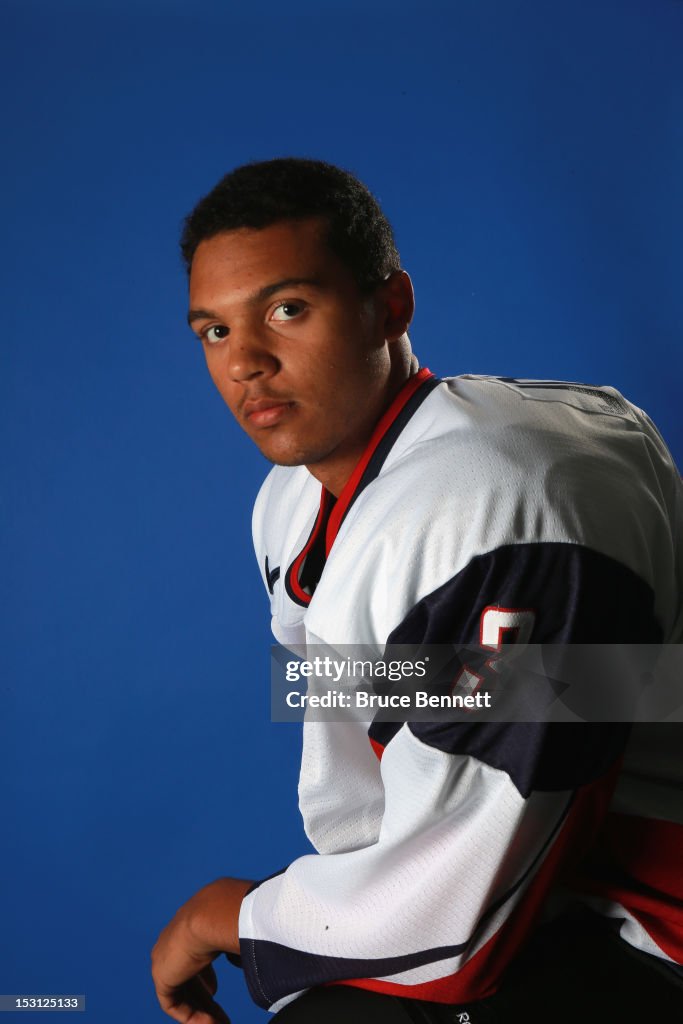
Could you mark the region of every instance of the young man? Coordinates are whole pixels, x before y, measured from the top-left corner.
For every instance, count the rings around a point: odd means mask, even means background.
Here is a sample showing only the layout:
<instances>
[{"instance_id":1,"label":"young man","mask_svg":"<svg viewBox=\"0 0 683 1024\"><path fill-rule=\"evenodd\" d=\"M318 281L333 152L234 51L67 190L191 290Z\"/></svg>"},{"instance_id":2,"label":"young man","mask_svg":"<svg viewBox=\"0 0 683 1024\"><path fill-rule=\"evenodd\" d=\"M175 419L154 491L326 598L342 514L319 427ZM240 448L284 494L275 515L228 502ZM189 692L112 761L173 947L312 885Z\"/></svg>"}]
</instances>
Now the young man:
<instances>
[{"instance_id":1,"label":"young man","mask_svg":"<svg viewBox=\"0 0 683 1024\"><path fill-rule=\"evenodd\" d=\"M414 310L411 281L401 267L390 227L368 189L344 171L319 162L287 159L237 168L201 201L187 220L181 246L190 272L190 324L201 341L212 379L240 425L274 465L253 511L256 555L271 602L275 638L285 644L480 643L495 650L506 638L535 643L674 643L682 638L680 533L681 489L669 452L647 417L610 388L468 376L439 381L413 357L407 331ZM683 960L683 920L678 869L683 815L673 787L678 762L660 763L675 736L658 732L659 763L651 756L651 730L606 724L396 723L306 722L299 798L308 836L318 851L261 883L223 878L203 889L180 909L154 946L153 974L161 1006L177 1022L224 1021L211 962L222 951L239 956L253 998L284 1021L535 1020L548 990L558 998L551 1019L600 1020L620 996L629 1010L657 999L658 1020L682 999L674 964ZM516 960L555 884L594 847L582 884L590 905L615 925L615 937L582 918L550 931L556 950L537 977L528 957ZM605 990L578 1005L562 945L578 936L584 947L578 979ZM518 964L494 996L511 961ZM549 939L530 949L542 957Z\"/></svg>"}]
</instances>

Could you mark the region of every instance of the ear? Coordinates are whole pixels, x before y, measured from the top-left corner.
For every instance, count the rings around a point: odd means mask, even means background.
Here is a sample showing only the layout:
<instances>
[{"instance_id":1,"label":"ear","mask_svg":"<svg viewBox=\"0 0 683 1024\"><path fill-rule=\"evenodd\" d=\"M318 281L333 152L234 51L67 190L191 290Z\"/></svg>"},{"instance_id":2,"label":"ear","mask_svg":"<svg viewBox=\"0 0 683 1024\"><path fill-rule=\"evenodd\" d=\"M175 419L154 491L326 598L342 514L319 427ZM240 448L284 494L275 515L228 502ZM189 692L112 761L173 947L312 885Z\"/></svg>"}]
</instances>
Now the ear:
<instances>
[{"instance_id":1,"label":"ear","mask_svg":"<svg viewBox=\"0 0 683 1024\"><path fill-rule=\"evenodd\" d=\"M415 303L413 287L408 273L403 270L393 272L380 286L379 293L383 301L385 318L384 329L385 339L390 342L398 340L405 334L414 314Z\"/></svg>"}]
</instances>

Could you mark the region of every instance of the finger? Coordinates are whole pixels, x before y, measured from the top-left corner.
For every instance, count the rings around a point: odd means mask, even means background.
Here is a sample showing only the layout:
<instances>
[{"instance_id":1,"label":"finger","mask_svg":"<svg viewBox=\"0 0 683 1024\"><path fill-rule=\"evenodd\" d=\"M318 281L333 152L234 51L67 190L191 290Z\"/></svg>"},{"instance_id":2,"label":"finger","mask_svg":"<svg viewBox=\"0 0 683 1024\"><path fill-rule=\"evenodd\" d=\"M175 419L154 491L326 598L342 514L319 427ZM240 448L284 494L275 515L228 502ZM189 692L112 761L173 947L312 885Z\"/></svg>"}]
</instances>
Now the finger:
<instances>
[{"instance_id":1,"label":"finger","mask_svg":"<svg viewBox=\"0 0 683 1024\"><path fill-rule=\"evenodd\" d=\"M188 1002L196 1008L197 1017L190 1017L189 1024L230 1024L229 1018L220 1005L215 1001L207 990L204 981L197 977L189 980L183 987L188 995Z\"/></svg>"},{"instance_id":2,"label":"finger","mask_svg":"<svg viewBox=\"0 0 683 1024\"><path fill-rule=\"evenodd\" d=\"M211 997L204 982L197 978L193 978L167 994L157 992L158 999L163 1010L174 1020L182 1024L230 1024L229 1018L223 1009Z\"/></svg>"},{"instance_id":3,"label":"finger","mask_svg":"<svg viewBox=\"0 0 683 1024\"><path fill-rule=\"evenodd\" d=\"M212 965L209 964L199 972L197 976L199 979L205 986L211 995L215 995L218 987L218 982L216 973Z\"/></svg>"}]
</instances>

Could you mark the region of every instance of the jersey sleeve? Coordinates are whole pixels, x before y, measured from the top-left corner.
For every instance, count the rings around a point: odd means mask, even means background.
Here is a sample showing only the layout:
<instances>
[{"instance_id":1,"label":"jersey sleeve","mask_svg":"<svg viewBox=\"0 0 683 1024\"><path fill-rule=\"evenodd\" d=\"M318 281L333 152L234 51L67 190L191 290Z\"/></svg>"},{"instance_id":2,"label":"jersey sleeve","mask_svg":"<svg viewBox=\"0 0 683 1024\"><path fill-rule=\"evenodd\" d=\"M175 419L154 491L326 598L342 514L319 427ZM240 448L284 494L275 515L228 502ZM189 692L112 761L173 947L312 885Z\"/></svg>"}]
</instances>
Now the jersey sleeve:
<instances>
[{"instance_id":1,"label":"jersey sleeve","mask_svg":"<svg viewBox=\"0 0 683 1024\"><path fill-rule=\"evenodd\" d=\"M495 991L503 971L531 929L552 886L587 850L608 807L629 727L609 724L484 723L480 724L410 722L370 726L368 738L378 759L384 793L383 815L375 841L354 849L303 856L278 875L259 884L243 901L239 925L242 962L252 996L259 1005L274 1011L310 987L341 982L385 993L451 1004L480 999ZM530 643L649 643L661 640L651 587L621 563L581 545L562 543L507 544L477 556L436 589L420 597L386 638L386 643L477 643L485 613L492 609L524 612Z\"/></svg>"}]
</instances>

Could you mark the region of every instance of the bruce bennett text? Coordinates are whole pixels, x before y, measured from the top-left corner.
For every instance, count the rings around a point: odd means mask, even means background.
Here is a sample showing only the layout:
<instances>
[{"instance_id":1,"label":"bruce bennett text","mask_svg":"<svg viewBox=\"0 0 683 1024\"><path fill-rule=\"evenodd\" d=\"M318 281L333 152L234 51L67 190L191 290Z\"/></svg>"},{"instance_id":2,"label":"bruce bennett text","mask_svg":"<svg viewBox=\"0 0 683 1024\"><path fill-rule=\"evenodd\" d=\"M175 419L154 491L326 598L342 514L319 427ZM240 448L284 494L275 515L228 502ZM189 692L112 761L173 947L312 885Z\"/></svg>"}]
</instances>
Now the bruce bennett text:
<instances>
[{"instance_id":1,"label":"bruce bennett text","mask_svg":"<svg viewBox=\"0 0 683 1024\"><path fill-rule=\"evenodd\" d=\"M412 694L378 694L360 690L351 692L340 690L329 690L323 693L310 694L291 691L286 694L286 703L291 708L297 708L386 709L466 708L470 709L491 707L491 694L478 692L464 695L438 695L430 694L426 691L417 691Z\"/></svg>"}]
</instances>

